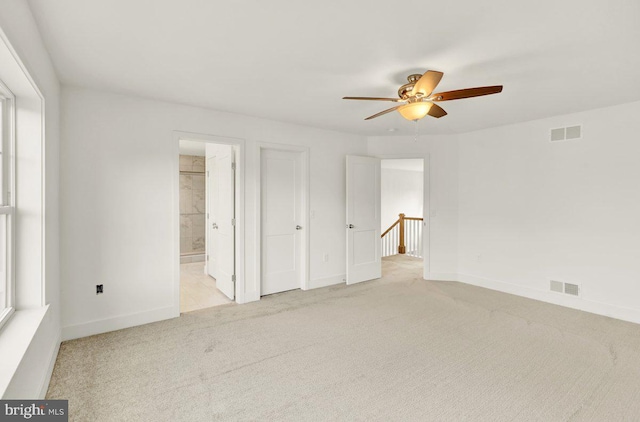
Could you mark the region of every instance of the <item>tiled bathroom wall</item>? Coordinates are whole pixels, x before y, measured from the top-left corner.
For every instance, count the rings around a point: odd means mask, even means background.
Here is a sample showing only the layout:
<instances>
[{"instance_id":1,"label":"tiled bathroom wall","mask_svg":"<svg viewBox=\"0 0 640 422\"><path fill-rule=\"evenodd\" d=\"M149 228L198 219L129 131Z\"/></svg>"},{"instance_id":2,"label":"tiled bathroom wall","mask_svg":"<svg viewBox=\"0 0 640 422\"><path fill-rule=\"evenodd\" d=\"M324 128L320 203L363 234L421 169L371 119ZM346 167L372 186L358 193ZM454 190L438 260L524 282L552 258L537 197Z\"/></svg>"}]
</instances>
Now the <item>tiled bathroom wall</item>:
<instances>
[{"instance_id":1,"label":"tiled bathroom wall","mask_svg":"<svg viewBox=\"0 0 640 422\"><path fill-rule=\"evenodd\" d=\"M185 155L180 155L180 249L181 255L205 254L205 157Z\"/></svg>"}]
</instances>

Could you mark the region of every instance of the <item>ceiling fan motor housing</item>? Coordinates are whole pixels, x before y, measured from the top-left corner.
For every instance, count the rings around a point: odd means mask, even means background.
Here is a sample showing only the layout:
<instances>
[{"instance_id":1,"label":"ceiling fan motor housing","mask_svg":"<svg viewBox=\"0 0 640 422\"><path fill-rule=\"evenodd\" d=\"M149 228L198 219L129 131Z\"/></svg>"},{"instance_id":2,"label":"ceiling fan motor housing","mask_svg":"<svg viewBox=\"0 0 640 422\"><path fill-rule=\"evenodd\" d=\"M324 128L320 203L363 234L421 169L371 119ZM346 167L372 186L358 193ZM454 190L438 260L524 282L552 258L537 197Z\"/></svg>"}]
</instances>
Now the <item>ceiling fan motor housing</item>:
<instances>
[{"instance_id":1,"label":"ceiling fan motor housing","mask_svg":"<svg viewBox=\"0 0 640 422\"><path fill-rule=\"evenodd\" d=\"M411 93L415 84L422 76L421 74L412 74L407 77L408 83L401 86L398 91L398 94L400 98L405 99L409 98L411 95Z\"/></svg>"}]
</instances>

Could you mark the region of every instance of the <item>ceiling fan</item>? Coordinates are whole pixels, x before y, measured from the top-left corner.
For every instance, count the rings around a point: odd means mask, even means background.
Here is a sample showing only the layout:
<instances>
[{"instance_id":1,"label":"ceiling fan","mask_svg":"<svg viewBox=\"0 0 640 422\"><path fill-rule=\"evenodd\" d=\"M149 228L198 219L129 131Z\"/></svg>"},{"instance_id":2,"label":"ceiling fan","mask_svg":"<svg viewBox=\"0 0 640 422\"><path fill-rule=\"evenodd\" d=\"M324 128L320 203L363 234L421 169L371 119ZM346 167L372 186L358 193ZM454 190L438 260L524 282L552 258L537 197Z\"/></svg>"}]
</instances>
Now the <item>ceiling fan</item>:
<instances>
[{"instance_id":1,"label":"ceiling fan","mask_svg":"<svg viewBox=\"0 0 640 422\"><path fill-rule=\"evenodd\" d=\"M398 91L399 98L357 97L343 97L343 99L354 100L389 101L403 104L388 109L368 117L364 120L369 120L397 110L405 119L416 121L428 115L437 118L447 115L446 111L434 102L454 100L500 93L503 89L502 85L471 88L437 93L433 93L433 91L440 81L443 76L442 72L429 70L422 75L418 74L412 74L407 77L408 83L401 86Z\"/></svg>"}]
</instances>

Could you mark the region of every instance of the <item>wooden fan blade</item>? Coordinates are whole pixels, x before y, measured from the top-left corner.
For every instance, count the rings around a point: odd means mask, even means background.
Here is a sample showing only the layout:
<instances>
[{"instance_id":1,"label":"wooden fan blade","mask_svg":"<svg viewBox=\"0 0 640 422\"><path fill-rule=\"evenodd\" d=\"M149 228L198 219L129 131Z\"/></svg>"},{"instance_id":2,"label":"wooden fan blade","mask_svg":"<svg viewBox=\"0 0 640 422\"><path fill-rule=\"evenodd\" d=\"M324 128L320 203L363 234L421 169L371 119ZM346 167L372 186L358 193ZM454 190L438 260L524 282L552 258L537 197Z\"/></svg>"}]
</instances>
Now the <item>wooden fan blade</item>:
<instances>
[{"instance_id":1,"label":"wooden fan blade","mask_svg":"<svg viewBox=\"0 0 640 422\"><path fill-rule=\"evenodd\" d=\"M399 98L391 98L371 97L343 97L343 99L350 100L360 100L381 101L389 101L396 102L405 101Z\"/></svg>"},{"instance_id":2,"label":"wooden fan blade","mask_svg":"<svg viewBox=\"0 0 640 422\"><path fill-rule=\"evenodd\" d=\"M434 71L428 70L430 71L425 72L421 78L417 81L412 90L412 97L419 93L426 97L430 95L443 77L443 72Z\"/></svg>"},{"instance_id":3,"label":"wooden fan blade","mask_svg":"<svg viewBox=\"0 0 640 422\"><path fill-rule=\"evenodd\" d=\"M434 103L427 114L431 116L436 118L440 118L448 114L447 113L443 108Z\"/></svg>"},{"instance_id":4,"label":"wooden fan blade","mask_svg":"<svg viewBox=\"0 0 640 422\"><path fill-rule=\"evenodd\" d=\"M402 106L396 106L383 111L373 115L366 118L365 119L365 120L369 120L378 117L396 110Z\"/></svg>"},{"instance_id":5,"label":"wooden fan blade","mask_svg":"<svg viewBox=\"0 0 640 422\"><path fill-rule=\"evenodd\" d=\"M494 94L502 92L503 86L499 85L500 86L492 86L472 88L451 91L438 93L432 95L430 99L433 101L445 101L461 99Z\"/></svg>"}]
</instances>

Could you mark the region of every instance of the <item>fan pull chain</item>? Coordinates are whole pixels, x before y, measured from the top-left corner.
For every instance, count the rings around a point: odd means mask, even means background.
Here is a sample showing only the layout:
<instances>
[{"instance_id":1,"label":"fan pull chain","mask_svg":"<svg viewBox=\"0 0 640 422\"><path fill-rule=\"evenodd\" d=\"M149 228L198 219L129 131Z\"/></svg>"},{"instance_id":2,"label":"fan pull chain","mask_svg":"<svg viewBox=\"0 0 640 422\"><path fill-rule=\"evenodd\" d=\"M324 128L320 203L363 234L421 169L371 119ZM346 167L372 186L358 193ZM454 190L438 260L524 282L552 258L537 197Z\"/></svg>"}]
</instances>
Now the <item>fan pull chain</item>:
<instances>
[{"instance_id":1,"label":"fan pull chain","mask_svg":"<svg viewBox=\"0 0 640 422\"><path fill-rule=\"evenodd\" d=\"M418 119L414 120L415 124L414 125L414 143L417 143L418 127Z\"/></svg>"}]
</instances>

